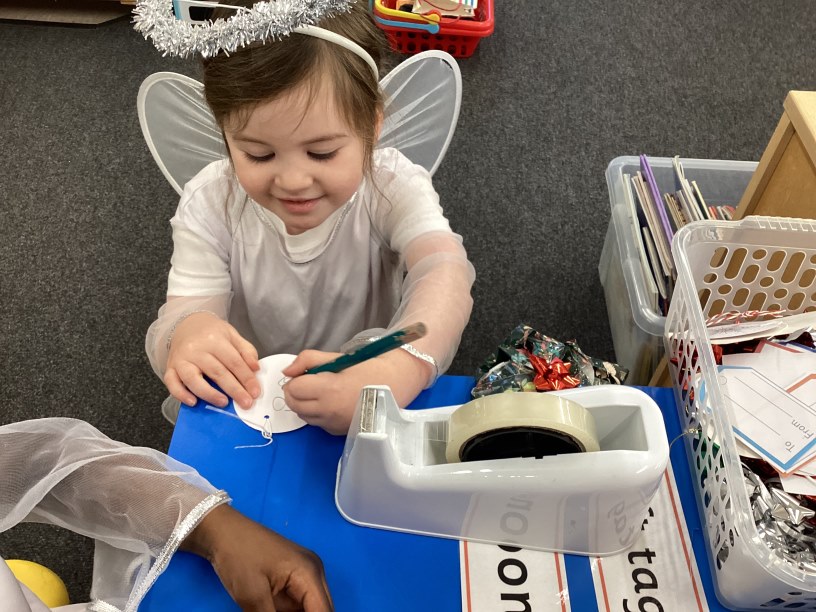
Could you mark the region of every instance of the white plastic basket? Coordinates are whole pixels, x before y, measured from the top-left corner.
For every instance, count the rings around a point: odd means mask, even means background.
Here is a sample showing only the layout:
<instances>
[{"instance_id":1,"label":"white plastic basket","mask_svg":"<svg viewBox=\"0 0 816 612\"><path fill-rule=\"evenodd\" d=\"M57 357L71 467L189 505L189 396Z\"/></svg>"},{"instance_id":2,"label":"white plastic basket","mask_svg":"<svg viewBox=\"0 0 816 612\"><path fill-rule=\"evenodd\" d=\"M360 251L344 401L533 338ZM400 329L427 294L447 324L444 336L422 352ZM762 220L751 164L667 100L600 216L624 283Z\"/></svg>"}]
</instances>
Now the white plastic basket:
<instances>
[{"instance_id":1,"label":"white plastic basket","mask_svg":"<svg viewBox=\"0 0 816 612\"><path fill-rule=\"evenodd\" d=\"M816 610L816 575L804 572L778 556L758 535L743 478L731 425L733 419L722 395L705 321L709 316L729 311L785 309L789 315L816 310L816 221L765 217L751 217L739 222L705 221L691 223L678 231L671 246L679 274L668 315L664 336L680 418L685 429L699 429L701 435L684 437L696 489L698 506L704 521L710 563L718 599L728 607L741 610Z\"/></svg>"}]
</instances>

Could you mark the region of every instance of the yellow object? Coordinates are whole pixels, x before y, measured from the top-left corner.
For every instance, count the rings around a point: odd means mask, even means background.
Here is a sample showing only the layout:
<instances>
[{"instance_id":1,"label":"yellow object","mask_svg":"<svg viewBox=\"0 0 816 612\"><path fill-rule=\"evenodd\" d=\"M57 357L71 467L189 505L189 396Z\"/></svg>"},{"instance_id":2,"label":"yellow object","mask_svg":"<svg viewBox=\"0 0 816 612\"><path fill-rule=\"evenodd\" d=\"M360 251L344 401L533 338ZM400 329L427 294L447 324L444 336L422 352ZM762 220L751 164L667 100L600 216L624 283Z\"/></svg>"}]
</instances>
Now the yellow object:
<instances>
[{"instance_id":1,"label":"yellow object","mask_svg":"<svg viewBox=\"0 0 816 612\"><path fill-rule=\"evenodd\" d=\"M49 607L53 608L70 604L66 586L59 576L51 570L39 564L24 560L7 560L6 562L18 581L27 587Z\"/></svg>"}]
</instances>

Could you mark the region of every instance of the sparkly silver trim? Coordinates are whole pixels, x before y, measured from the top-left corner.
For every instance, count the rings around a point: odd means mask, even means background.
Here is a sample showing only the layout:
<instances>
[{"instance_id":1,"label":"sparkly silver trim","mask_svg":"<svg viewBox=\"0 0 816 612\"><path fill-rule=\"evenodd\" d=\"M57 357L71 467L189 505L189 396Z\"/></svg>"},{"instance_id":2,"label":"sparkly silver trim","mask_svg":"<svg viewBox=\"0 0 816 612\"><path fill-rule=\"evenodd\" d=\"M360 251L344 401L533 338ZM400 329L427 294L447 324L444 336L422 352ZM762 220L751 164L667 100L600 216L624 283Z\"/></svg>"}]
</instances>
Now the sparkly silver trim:
<instances>
[{"instance_id":1,"label":"sparkly silver trim","mask_svg":"<svg viewBox=\"0 0 816 612\"><path fill-rule=\"evenodd\" d=\"M119 609L103 601L95 601L90 604L87 609L90 612L123 612Z\"/></svg>"},{"instance_id":2,"label":"sparkly silver trim","mask_svg":"<svg viewBox=\"0 0 816 612\"><path fill-rule=\"evenodd\" d=\"M424 353L412 344L407 343L401 344L399 348L409 353L418 359L431 364L434 369L434 376L431 384L435 383L437 378L439 378L439 365L433 357L427 353ZM351 353L355 351L364 344L368 344L382 339L382 336L370 336L366 338L358 338L352 342L349 342L345 350Z\"/></svg>"},{"instance_id":3,"label":"sparkly silver trim","mask_svg":"<svg viewBox=\"0 0 816 612\"><path fill-rule=\"evenodd\" d=\"M221 51L230 53L253 42L281 38L288 35L299 27L314 25L324 18L350 10L350 0L281 0L257 2L251 9L240 11L228 19L221 19L203 24L196 24L176 18L173 12L172 0L137 0L134 12L134 28L147 39L151 39L155 46L165 55L184 57L200 54L205 58L214 56Z\"/></svg>"},{"instance_id":4,"label":"sparkly silver trim","mask_svg":"<svg viewBox=\"0 0 816 612\"><path fill-rule=\"evenodd\" d=\"M413 356L432 365L434 372L433 382L435 382L439 375L439 369L435 358L430 355L420 351L410 343L404 343L399 348L406 351Z\"/></svg>"},{"instance_id":5,"label":"sparkly silver trim","mask_svg":"<svg viewBox=\"0 0 816 612\"><path fill-rule=\"evenodd\" d=\"M141 601L167 566L181 544L210 510L230 500L226 491L219 491L210 495L196 505L181 522L173 532L162 550L157 557L144 579L133 590L124 609L124 612L136 612ZM97 601L92 604L91 610L102 612L120 612L118 609L102 601Z\"/></svg>"}]
</instances>

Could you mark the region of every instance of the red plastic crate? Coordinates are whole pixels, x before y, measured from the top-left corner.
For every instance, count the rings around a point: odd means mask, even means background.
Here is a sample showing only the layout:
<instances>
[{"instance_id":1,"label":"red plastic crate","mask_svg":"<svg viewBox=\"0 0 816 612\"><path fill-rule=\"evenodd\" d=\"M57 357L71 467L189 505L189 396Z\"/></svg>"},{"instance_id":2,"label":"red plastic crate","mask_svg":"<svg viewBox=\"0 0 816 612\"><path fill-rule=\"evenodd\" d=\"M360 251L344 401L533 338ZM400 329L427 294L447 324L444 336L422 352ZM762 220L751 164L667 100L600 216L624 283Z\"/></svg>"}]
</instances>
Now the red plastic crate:
<instances>
[{"instance_id":1,"label":"red plastic crate","mask_svg":"<svg viewBox=\"0 0 816 612\"><path fill-rule=\"evenodd\" d=\"M386 33L391 46L395 51L406 54L413 54L428 50L441 50L455 57L468 57L473 54L482 38L492 35L494 27L494 0L480 0L475 13L476 19L466 19L443 17L440 20L439 32L435 34L412 28L402 28L377 22L378 26ZM395 0L381 0L383 6L393 9L395 5Z\"/></svg>"}]
</instances>

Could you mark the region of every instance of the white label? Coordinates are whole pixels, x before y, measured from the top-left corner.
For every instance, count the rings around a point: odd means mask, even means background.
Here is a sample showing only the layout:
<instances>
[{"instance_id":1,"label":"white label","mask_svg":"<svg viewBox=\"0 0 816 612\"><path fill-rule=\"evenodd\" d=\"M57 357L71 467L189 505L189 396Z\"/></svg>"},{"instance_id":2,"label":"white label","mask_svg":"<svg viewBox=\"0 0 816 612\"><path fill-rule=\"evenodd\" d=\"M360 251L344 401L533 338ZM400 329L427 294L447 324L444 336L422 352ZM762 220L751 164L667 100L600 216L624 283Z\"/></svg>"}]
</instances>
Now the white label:
<instances>
[{"instance_id":1,"label":"white label","mask_svg":"<svg viewBox=\"0 0 816 612\"><path fill-rule=\"evenodd\" d=\"M635 544L627 552L612 556L592 558L591 567L599 611L631 612L707 611L708 607L673 476L670 465L654 498Z\"/></svg>"},{"instance_id":2,"label":"white label","mask_svg":"<svg viewBox=\"0 0 816 612\"><path fill-rule=\"evenodd\" d=\"M563 555L519 548L511 545L498 545L462 541L460 545L460 556L462 599L462 612L533 612L569 612L570 609Z\"/></svg>"}]
</instances>

